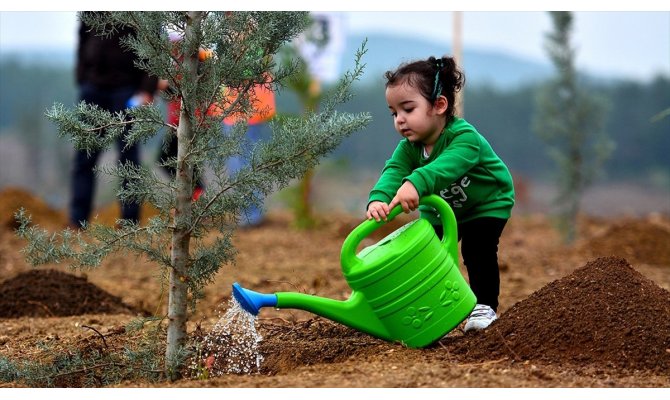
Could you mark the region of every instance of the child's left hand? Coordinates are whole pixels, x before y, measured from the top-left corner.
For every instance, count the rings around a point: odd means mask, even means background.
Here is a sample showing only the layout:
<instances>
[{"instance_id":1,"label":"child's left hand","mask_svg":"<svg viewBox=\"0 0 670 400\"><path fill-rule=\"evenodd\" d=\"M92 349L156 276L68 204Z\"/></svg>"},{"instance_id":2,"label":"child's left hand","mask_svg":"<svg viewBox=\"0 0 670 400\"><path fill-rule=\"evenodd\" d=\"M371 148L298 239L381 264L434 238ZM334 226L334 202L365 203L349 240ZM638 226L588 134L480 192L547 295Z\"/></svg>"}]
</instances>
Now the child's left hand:
<instances>
[{"instance_id":1,"label":"child's left hand","mask_svg":"<svg viewBox=\"0 0 670 400\"><path fill-rule=\"evenodd\" d=\"M415 210L419 205L419 195L414 185L410 181L406 181L398 190L395 196L389 204L389 209L392 210L396 205L400 204L405 212L408 213Z\"/></svg>"}]
</instances>

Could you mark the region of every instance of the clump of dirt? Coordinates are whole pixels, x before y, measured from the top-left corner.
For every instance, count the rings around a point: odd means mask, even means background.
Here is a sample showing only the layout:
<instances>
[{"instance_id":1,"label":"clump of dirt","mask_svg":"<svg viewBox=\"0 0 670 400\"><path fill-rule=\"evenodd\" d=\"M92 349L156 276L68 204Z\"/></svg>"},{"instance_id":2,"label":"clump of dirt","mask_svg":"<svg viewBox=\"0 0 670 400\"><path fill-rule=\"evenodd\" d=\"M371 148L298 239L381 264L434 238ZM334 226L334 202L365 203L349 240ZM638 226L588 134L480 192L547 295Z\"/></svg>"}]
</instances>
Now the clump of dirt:
<instances>
[{"instance_id":1,"label":"clump of dirt","mask_svg":"<svg viewBox=\"0 0 670 400\"><path fill-rule=\"evenodd\" d=\"M89 283L86 278L50 269L44 270L31 270L3 282L0 286L0 318L39 317L56 317L89 314L105 314L132 313L141 312L123 303L120 298L112 295Z\"/></svg>"},{"instance_id":2,"label":"clump of dirt","mask_svg":"<svg viewBox=\"0 0 670 400\"><path fill-rule=\"evenodd\" d=\"M486 330L465 336L462 342L456 344L456 352L476 360L488 360L505 357L517 360L539 360L551 363L581 365L589 364L629 370L648 370L666 374L670 371L670 293L634 270L625 259L616 257L605 257L589 262L566 277L552 282L516 304L506 312Z\"/></svg>"},{"instance_id":3,"label":"clump of dirt","mask_svg":"<svg viewBox=\"0 0 670 400\"><path fill-rule=\"evenodd\" d=\"M18 225L15 220L14 215L21 207L25 208L28 215L31 215L33 223L52 228L61 228L66 225L67 219L65 215L61 212L52 208L42 200L29 192L20 188L9 187L0 190L0 227L8 229L16 229Z\"/></svg>"},{"instance_id":4,"label":"clump of dirt","mask_svg":"<svg viewBox=\"0 0 670 400\"><path fill-rule=\"evenodd\" d=\"M616 256L623 257L637 263L670 266L670 231L661 226L655 225L642 220L632 220L620 222L612 226L602 234L588 241L583 248L595 257L602 256Z\"/></svg>"}]
</instances>

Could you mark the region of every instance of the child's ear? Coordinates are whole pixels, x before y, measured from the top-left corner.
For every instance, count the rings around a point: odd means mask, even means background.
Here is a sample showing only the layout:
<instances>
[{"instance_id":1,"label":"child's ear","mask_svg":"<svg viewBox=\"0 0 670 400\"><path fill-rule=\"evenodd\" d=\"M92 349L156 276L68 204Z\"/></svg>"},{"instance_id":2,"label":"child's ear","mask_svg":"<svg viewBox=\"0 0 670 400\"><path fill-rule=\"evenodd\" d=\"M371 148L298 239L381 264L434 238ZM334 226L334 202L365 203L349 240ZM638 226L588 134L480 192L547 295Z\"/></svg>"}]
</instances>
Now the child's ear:
<instances>
[{"instance_id":1,"label":"child's ear","mask_svg":"<svg viewBox=\"0 0 670 400\"><path fill-rule=\"evenodd\" d=\"M441 94L434 102L433 106L435 110L438 114L442 114L446 112L449 104L447 98Z\"/></svg>"}]
</instances>

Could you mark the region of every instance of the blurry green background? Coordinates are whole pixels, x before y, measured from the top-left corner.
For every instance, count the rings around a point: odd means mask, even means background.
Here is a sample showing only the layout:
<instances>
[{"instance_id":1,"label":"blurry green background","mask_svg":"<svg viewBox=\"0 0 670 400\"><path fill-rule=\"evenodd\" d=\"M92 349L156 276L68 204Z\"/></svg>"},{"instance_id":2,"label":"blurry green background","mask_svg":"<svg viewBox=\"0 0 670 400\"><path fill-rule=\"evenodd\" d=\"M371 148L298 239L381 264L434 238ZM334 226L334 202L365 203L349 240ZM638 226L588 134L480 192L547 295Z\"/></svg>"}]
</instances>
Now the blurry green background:
<instances>
[{"instance_id":1,"label":"blurry green background","mask_svg":"<svg viewBox=\"0 0 670 400\"><path fill-rule=\"evenodd\" d=\"M616 145L616 149L584 200L584 211L598 215L670 212L670 116L661 114L670 107L670 12L576 12L575 42L580 78L584 86L608 99L610 106L606 119L606 132ZM55 127L43 114L55 102L72 105L78 102L73 70L77 23L73 12L0 12L0 190L10 186L28 189L59 209L67 206L72 149L70 144L57 136ZM466 77L464 96L464 117L476 126L508 165L518 183L527 194L519 200L516 212L549 211L557 171L546 153L546 146L530 128L535 110L534 97L539 85L554 73L542 47L544 36L550 29L548 16L541 12L464 12L462 18L462 64ZM364 77L356 86L356 97L344 106L344 111L371 112L373 120L366 129L347 139L315 172L313 200L318 211L337 210L362 214L368 191L400 138L395 131L384 99L383 72L394 68L401 62L435 55L452 54L454 17L452 12L414 13L381 13L341 12L336 15L340 24L337 37L341 43L337 64L339 74L352 65L354 53L366 37L368 51L363 60L367 65ZM285 90L278 93L278 112L300 112L300 105L295 95ZM143 160L148 165L154 164L162 135L143 146ZM116 184L107 184L101 178L96 201L98 205L111 201ZM268 206L282 206L283 196L279 194L268 200ZM116 162L115 149L103 156L102 162ZM624 42L632 42L632 47L624 48ZM331 83L327 81L322 84L326 90Z\"/></svg>"}]
</instances>

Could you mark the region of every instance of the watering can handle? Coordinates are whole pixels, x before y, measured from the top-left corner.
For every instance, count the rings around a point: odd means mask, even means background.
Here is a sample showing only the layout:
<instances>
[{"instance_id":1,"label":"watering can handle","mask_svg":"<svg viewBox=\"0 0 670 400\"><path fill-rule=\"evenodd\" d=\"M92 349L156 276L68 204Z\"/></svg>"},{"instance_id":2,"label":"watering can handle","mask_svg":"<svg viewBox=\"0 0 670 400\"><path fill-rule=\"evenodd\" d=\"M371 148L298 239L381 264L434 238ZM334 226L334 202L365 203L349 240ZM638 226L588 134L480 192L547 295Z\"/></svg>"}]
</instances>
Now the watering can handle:
<instances>
[{"instance_id":1,"label":"watering can handle","mask_svg":"<svg viewBox=\"0 0 670 400\"><path fill-rule=\"evenodd\" d=\"M365 220L348 235L343 244L341 251L341 263L343 271L347 272L353 268L353 266L363 261L356 256L356 249L363 240L378 228L389 222L403 211L402 206L398 204L389 214L386 221ZM458 256L457 223L453 211L446 201L434 194L420 198L420 205L427 205L435 208L439 214L443 227L443 237L441 242L447 249L454 259L458 261Z\"/></svg>"}]
</instances>

